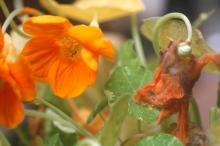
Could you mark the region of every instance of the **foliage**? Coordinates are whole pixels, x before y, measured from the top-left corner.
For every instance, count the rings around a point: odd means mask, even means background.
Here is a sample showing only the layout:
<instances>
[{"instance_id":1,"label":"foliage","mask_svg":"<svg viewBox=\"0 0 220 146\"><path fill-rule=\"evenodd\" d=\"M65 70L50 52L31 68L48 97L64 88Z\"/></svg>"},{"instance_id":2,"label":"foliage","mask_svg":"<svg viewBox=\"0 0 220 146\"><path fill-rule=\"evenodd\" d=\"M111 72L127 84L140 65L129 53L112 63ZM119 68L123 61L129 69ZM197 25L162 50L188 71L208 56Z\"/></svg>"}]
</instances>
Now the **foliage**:
<instances>
[{"instance_id":1,"label":"foliage","mask_svg":"<svg viewBox=\"0 0 220 146\"><path fill-rule=\"evenodd\" d=\"M157 119L159 115L159 111L155 108L145 106L141 106L131 101L130 103L129 101L128 110L129 115L130 115L137 119L138 120L144 121L150 123L155 122ZM149 116L146 116L147 115Z\"/></svg>"},{"instance_id":2,"label":"foliage","mask_svg":"<svg viewBox=\"0 0 220 146\"><path fill-rule=\"evenodd\" d=\"M182 146L182 143L175 137L168 134L160 133L160 134L152 136L150 136L139 141L137 145L135 146Z\"/></svg>"},{"instance_id":3,"label":"foliage","mask_svg":"<svg viewBox=\"0 0 220 146\"><path fill-rule=\"evenodd\" d=\"M15 10L10 14L3 0L0 0L0 5L7 19L3 26L3 32L0 32L0 81L1 85L0 104L7 105L14 103L15 99L19 101L19 107L22 107L21 111L15 110L20 117L4 114L8 112L13 112L14 105L8 109L0 108L0 126L8 127L8 123L13 129L13 122L21 123L22 116L26 114L25 124L15 130L19 139L18 146L33 144L33 146L114 146L118 145L125 146L181 146L185 145L184 141L170 134L166 134L163 132L172 133L178 131L174 123L173 117L159 125L157 125L158 118L169 115L170 110L173 113L172 105L169 111L163 110L163 106L154 107L153 104L139 104L134 101L137 90L152 82L153 76L156 66L160 60L155 56L148 57L148 62L140 55L141 43L139 39L138 30L135 13L143 10L143 5L141 0L133 0L129 1L119 0L81 0L68 5L58 3L53 0L40 0L40 3L52 13L63 16L55 16L49 15L29 18L24 21L21 19L23 26L23 31L18 31L23 35L28 34L30 38L23 49L21 54L17 54L12 41L8 42L4 39L7 28L12 21L13 25L12 31L17 28L16 23L12 20L17 16L26 14L37 15L41 15L38 10L28 8ZM133 39L126 40L116 52L111 41L105 37L96 19L103 22L131 14L132 32ZM187 30L184 23L177 19L173 19L166 22L159 30L159 34L157 40L161 48L167 47L171 40L179 40L183 41L187 36ZM193 27L191 44L192 48L192 54L196 56L201 56L205 53L214 52L207 44L198 28ZM141 26L141 31L144 36L151 41L153 37L153 31L157 22L162 17L154 17L145 20ZM200 118L198 106L194 98L191 98L189 120L198 126L202 126ZM218 109L215 107L210 110L210 124L212 135L216 137L217 133L214 129L218 130ZM64 17L76 19L81 21L90 22L97 25L72 25L70 21ZM35 90L34 85L36 85L36 95L25 100L30 88L29 84L21 84L24 82L33 83L33 90ZM11 146L4 134L0 132L0 146ZM109 64L100 62L99 56L103 56L113 62L110 70L105 70ZM22 61L27 71L12 65L16 60ZM218 72L212 63L206 67L206 71ZM23 101L29 101L25 105L28 109L23 110ZM20 76L19 72L21 69L24 76ZM11 102L5 102L10 98L4 98L11 97ZM155 50L157 56L160 50ZM128 5L132 9L126 9ZM74 95L77 99L71 99ZM6 97L4 93L8 93Z\"/></svg>"},{"instance_id":4,"label":"foliage","mask_svg":"<svg viewBox=\"0 0 220 146\"><path fill-rule=\"evenodd\" d=\"M102 146L106 146L115 145L118 139L119 134L122 124L125 119L125 118L127 115L128 102L130 98L130 96L126 96L126 95L122 97L112 106L112 109L110 117L106 123L105 124L102 130L100 138L100 143L101 141Z\"/></svg>"},{"instance_id":5,"label":"foliage","mask_svg":"<svg viewBox=\"0 0 220 146\"><path fill-rule=\"evenodd\" d=\"M0 146L11 146L4 135L1 133L0 134Z\"/></svg>"},{"instance_id":6,"label":"foliage","mask_svg":"<svg viewBox=\"0 0 220 146\"><path fill-rule=\"evenodd\" d=\"M48 138L45 138L45 141L44 146L63 146L63 145L59 137L59 134L55 134L50 137Z\"/></svg>"}]
</instances>

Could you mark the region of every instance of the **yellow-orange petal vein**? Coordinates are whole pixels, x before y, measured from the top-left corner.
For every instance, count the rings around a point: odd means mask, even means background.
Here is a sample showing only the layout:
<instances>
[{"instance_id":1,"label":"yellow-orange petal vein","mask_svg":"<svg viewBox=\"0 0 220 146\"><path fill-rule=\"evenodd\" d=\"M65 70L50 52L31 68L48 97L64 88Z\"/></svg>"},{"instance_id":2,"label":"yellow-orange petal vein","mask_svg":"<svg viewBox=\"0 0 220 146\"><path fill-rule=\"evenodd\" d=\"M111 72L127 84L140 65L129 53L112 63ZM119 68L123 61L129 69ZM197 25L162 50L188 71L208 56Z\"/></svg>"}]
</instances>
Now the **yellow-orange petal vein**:
<instances>
[{"instance_id":1,"label":"yellow-orange petal vein","mask_svg":"<svg viewBox=\"0 0 220 146\"><path fill-rule=\"evenodd\" d=\"M95 71L91 69L85 64L84 64L82 60L75 60L75 61L70 63L70 62L62 60L57 60L51 67L48 75L49 81L55 94L60 97L67 98L75 97L80 95L83 91L94 83L96 79L96 71Z\"/></svg>"}]
</instances>

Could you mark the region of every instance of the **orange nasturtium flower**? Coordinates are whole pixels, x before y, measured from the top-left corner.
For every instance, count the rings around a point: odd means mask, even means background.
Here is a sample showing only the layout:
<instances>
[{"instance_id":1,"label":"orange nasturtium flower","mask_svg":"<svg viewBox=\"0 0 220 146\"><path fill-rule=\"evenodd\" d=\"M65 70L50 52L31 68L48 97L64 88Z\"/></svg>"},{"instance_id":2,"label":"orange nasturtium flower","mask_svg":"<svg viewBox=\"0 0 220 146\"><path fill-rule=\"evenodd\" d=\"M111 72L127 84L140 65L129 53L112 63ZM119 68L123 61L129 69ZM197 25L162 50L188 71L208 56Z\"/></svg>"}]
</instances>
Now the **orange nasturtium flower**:
<instances>
[{"instance_id":1,"label":"orange nasturtium flower","mask_svg":"<svg viewBox=\"0 0 220 146\"><path fill-rule=\"evenodd\" d=\"M34 83L31 77L30 76L29 72L24 63L17 55L15 50L11 42L10 43L10 38L6 33L3 37L3 35L4 34L0 33L0 51L1 49L0 56L0 125L5 127L8 128L13 128L15 127L23 120L24 116L24 110L23 106L22 101L26 101L28 102L33 100L35 96L35 88Z\"/></svg>"},{"instance_id":2,"label":"orange nasturtium flower","mask_svg":"<svg viewBox=\"0 0 220 146\"><path fill-rule=\"evenodd\" d=\"M189 102L192 94L192 89L195 83L199 78L201 72L203 68L207 63L212 62L220 69L220 54L212 53L207 53L200 57L197 57L193 55L183 56L178 56L177 51L180 41L174 41L169 44L168 48L163 48L160 52L160 63L155 72L153 81L145 86L137 90L136 94L134 97L135 101L141 104L147 104L161 108L160 115L158 119L158 123L160 123L165 119L177 112L179 112L177 126L176 130L174 130L173 134L180 138L184 145L188 142L188 136L187 115Z\"/></svg>"},{"instance_id":3,"label":"orange nasturtium flower","mask_svg":"<svg viewBox=\"0 0 220 146\"><path fill-rule=\"evenodd\" d=\"M60 97L67 98L74 97L80 95L86 88L90 86L94 83L96 79L96 75L98 67L98 57L101 55L109 59L113 59L115 52L111 42L105 38L102 32L98 27L82 25L73 25L66 19L62 17L56 16L46 15L41 16L33 17L26 20L23 24L23 28L25 32L32 36L25 46L21 54L28 64L33 73L33 76L40 81L47 82L51 85L52 89L56 95Z\"/></svg>"}]
</instances>

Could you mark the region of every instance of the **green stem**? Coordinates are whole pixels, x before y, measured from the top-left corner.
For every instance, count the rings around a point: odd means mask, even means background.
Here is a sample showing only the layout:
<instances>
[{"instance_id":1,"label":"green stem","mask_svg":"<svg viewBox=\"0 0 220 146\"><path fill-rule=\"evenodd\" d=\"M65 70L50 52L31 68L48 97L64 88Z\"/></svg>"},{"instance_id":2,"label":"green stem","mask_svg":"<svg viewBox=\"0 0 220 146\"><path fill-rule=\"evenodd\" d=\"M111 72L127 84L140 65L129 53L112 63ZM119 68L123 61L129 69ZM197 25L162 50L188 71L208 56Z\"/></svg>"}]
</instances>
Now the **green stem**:
<instances>
[{"instance_id":1,"label":"green stem","mask_svg":"<svg viewBox=\"0 0 220 146\"><path fill-rule=\"evenodd\" d=\"M137 52L137 54L142 65L146 67L147 67L147 66L146 62L147 63L145 58L142 45L141 40L138 29L137 18L136 14L135 13L131 15L131 30L132 34L135 44L135 48Z\"/></svg>"},{"instance_id":2,"label":"green stem","mask_svg":"<svg viewBox=\"0 0 220 146\"><path fill-rule=\"evenodd\" d=\"M153 46L157 55L159 55L160 46L159 45L158 39L159 31L162 25L168 21L168 20L175 19L179 19L183 20L186 25L188 35L186 40L185 43L187 42L188 43L191 41L192 37L192 27L190 22L186 16L180 13L170 13L166 15L165 15L159 19L156 23L155 27L153 29Z\"/></svg>"},{"instance_id":3,"label":"green stem","mask_svg":"<svg viewBox=\"0 0 220 146\"><path fill-rule=\"evenodd\" d=\"M202 125L200 114L199 110L198 105L194 97L191 98L190 109L191 109L190 114L190 116L191 114L190 119L194 122L199 126L201 127Z\"/></svg>"},{"instance_id":4,"label":"green stem","mask_svg":"<svg viewBox=\"0 0 220 146\"><path fill-rule=\"evenodd\" d=\"M215 125L218 118L218 114L217 109L218 111L217 107L213 106L214 107L211 107L209 114L209 124L210 128L213 128Z\"/></svg>"},{"instance_id":5,"label":"green stem","mask_svg":"<svg viewBox=\"0 0 220 146\"><path fill-rule=\"evenodd\" d=\"M67 120L69 122L75 127L77 131L86 137L94 138L94 137L91 133L80 126L67 115L62 111L55 106L51 104L42 98L39 98L38 96L37 101L38 101L43 104L50 108L58 114L63 118Z\"/></svg>"},{"instance_id":6,"label":"green stem","mask_svg":"<svg viewBox=\"0 0 220 146\"><path fill-rule=\"evenodd\" d=\"M15 131L21 142L24 146L30 146L30 144L28 140L22 131L20 127L17 127L15 130Z\"/></svg>"},{"instance_id":7,"label":"green stem","mask_svg":"<svg viewBox=\"0 0 220 146\"><path fill-rule=\"evenodd\" d=\"M57 121L63 124L64 125L69 126L67 127L71 127L75 129L75 126L74 126L70 123L68 121L64 120L61 118L55 117L49 114L40 112L33 110L25 110L27 116L36 117L37 117L45 119L52 121Z\"/></svg>"},{"instance_id":8,"label":"green stem","mask_svg":"<svg viewBox=\"0 0 220 146\"><path fill-rule=\"evenodd\" d=\"M143 133L142 132L141 120L137 120L137 129L139 133Z\"/></svg>"},{"instance_id":9,"label":"green stem","mask_svg":"<svg viewBox=\"0 0 220 146\"><path fill-rule=\"evenodd\" d=\"M0 0L0 6L2 9L3 13L7 19L8 16L9 18L10 13L4 1L5 0ZM10 25L12 28L14 30L20 35L24 37L29 37L25 34L21 31L21 29L20 31L16 25L15 21L12 20L10 24Z\"/></svg>"},{"instance_id":10,"label":"green stem","mask_svg":"<svg viewBox=\"0 0 220 146\"><path fill-rule=\"evenodd\" d=\"M99 116L102 121L105 122L105 119L101 113L99 113Z\"/></svg>"},{"instance_id":11,"label":"green stem","mask_svg":"<svg viewBox=\"0 0 220 146\"><path fill-rule=\"evenodd\" d=\"M0 131L0 146L7 146L11 146L11 145L8 141L4 134ZM3 144L4 144L5 145L3 145Z\"/></svg>"},{"instance_id":12,"label":"green stem","mask_svg":"<svg viewBox=\"0 0 220 146\"><path fill-rule=\"evenodd\" d=\"M13 0L13 5L15 9L19 9L24 7L23 0Z\"/></svg>"},{"instance_id":13,"label":"green stem","mask_svg":"<svg viewBox=\"0 0 220 146\"><path fill-rule=\"evenodd\" d=\"M214 9L210 10L211 11L201 13L198 18L194 21L193 26L198 28L199 27L212 15L214 14L215 10L216 9Z\"/></svg>"},{"instance_id":14,"label":"green stem","mask_svg":"<svg viewBox=\"0 0 220 146\"><path fill-rule=\"evenodd\" d=\"M218 84L218 89L217 102L217 107L220 108L220 80Z\"/></svg>"},{"instance_id":15,"label":"green stem","mask_svg":"<svg viewBox=\"0 0 220 146\"><path fill-rule=\"evenodd\" d=\"M2 32L5 33L8 27L12 21L22 10L23 9L17 9L13 11L12 11L5 21L2 27Z\"/></svg>"}]
</instances>

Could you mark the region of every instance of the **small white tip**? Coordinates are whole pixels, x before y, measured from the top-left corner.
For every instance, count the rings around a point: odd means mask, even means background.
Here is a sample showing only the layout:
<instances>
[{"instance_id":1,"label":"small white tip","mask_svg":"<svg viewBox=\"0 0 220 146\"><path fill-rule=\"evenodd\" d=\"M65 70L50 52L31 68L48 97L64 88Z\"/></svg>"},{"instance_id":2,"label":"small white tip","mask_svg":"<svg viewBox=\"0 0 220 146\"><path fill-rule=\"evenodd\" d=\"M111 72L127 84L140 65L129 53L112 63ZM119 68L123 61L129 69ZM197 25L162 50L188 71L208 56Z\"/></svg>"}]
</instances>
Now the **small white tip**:
<instances>
[{"instance_id":1,"label":"small white tip","mask_svg":"<svg viewBox=\"0 0 220 146\"><path fill-rule=\"evenodd\" d=\"M186 43L183 43L179 45L178 50L178 55L183 56L189 55L190 54L192 50L190 45Z\"/></svg>"},{"instance_id":2,"label":"small white tip","mask_svg":"<svg viewBox=\"0 0 220 146\"><path fill-rule=\"evenodd\" d=\"M92 21L90 22L90 26L99 27L98 18L97 13L94 13L94 16Z\"/></svg>"}]
</instances>

